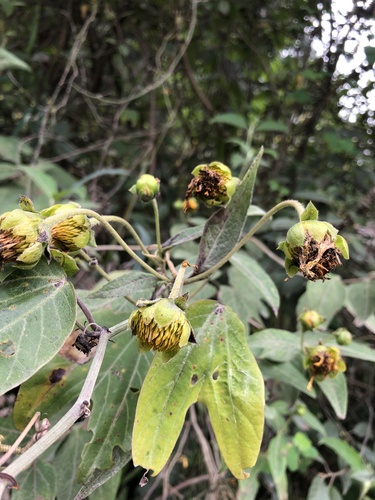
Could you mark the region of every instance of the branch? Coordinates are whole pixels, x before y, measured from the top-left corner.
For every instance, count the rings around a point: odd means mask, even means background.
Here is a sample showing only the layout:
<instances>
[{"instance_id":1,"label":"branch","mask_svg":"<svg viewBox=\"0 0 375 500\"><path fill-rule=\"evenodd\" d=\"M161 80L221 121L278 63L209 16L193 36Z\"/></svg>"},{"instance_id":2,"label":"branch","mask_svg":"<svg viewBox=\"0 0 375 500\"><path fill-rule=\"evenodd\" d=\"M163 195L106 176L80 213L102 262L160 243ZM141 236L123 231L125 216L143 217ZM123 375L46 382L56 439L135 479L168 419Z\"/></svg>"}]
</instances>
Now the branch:
<instances>
[{"instance_id":1,"label":"branch","mask_svg":"<svg viewBox=\"0 0 375 500\"><path fill-rule=\"evenodd\" d=\"M103 360L109 337L111 332L103 327L102 329L98 345L82 389L75 403L69 411L39 440L30 448L7 467L2 472L14 478L29 467L33 462L68 431L79 418L88 416L89 412L88 407L92 394ZM0 498L7 484L0 478Z\"/></svg>"},{"instance_id":2,"label":"branch","mask_svg":"<svg viewBox=\"0 0 375 500\"><path fill-rule=\"evenodd\" d=\"M90 98L100 100L102 104L121 105L129 103L155 90L161 86L171 77L191 42L195 30L197 19L197 5L200 0L191 0L192 7L191 18L189 27L186 38L177 55L167 70L162 76L152 83L146 86L142 89L131 93L128 97L120 99L108 98L103 97L101 94L96 94L89 92L75 83L74 87L77 91Z\"/></svg>"}]
</instances>

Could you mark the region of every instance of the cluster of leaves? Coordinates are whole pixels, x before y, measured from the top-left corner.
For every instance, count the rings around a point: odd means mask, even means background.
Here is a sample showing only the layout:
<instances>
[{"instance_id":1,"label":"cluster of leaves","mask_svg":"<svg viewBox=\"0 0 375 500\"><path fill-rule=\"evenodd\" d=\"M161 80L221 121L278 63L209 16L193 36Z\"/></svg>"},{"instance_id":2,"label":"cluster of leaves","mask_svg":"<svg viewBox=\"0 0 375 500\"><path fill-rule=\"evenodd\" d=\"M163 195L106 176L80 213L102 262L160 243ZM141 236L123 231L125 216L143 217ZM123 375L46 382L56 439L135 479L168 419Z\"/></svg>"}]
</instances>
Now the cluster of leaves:
<instances>
[{"instance_id":1,"label":"cluster of leaves","mask_svg":"<svg viewBox=\"0 0 375 500\"><path fill-rule=\"evenodd\" d=\"M299 276L284 284L285 273L273 251L295 219L277 216L204 285L192 282L186 288L196 299L218 299L233 310L245 326L246 342L257 359L266 384L266 424L261 455L250 476L233 489L221 460L201 401L207 405L214 425L210 384L219 362L209 357L197 375L205 388L186 397L177 421L193 400L200 403L191 410L170 464L149 487L153 493L183 484L187 476L200 476L225 494L245 498L269 498L271 493L283 498L364 498L372 494L374 461L372 428L373 380L368 363L374 361L374 351L369 348L374 330L374 228L367 214L374 211L373 114L369 105L374 54L369 33L372 6L356 6L346 16L332 9L331 2L313 5L299 2L191 1L181 0L172 6L161 0L134 2L76 3L35 1L31 5L13 0L1 0L0 9L4 16L0 25L4 46L0 51L0 89L2 96L0 151L0 214L16 207L19 193L27 194L41 208L71 197L86 207L131 217L146 244L154 243L154 228L148 213L126 190L138 175L146 171L160 176L163 247L175 263L185 258L209 270L234 244L243 228L247 232L264 212L243 202L238 221L233 223L239 204L228 206L230 225L216 213L204 229L208 208L183 217L174 207L177 197L183 197L193 166L215 160L226 161L240 178L258 146L267 144L255 195L257 206L268 207L288 196L314 200L327 220L337 223L351 246L351 261L330 282L306 284ZM104 286L93 268L80 261L80 272L69 282L57 264L43 262L31 272L16 271L1 285L1 346L0 368L2 393L22 383L13 415L2 419L0 431L11 444L37 408L55 424L77 396L89 366L55 355L76 322L76 292L84 301L99 324L110 327L124 320L135 307L121 297L150 297L156 285L154 277L129 267L131 261L115 248L100 247L89 254L102 262L113 281ZM21 490L12 497L33 496L72 498L81 487L77 482L84 483L80 496L116 498L117 492L130 491L134 498L154 494L136 489L129 463L132 427L138 395L153 356L139 353L128 333L109 344L93 397L93 410L86 432L77 424L64 442L51 446L48 457L18 478ZM326 317L318 332L303 334L305 345L337 345L331 332L342 326L349 327L357 339L349 346L340 348L348 366L348 372L326 380L307 391L309 377L302 365L301 334L296 319L306 307ZM353 44L359 32L368 37L362 61L351 71L341 72L343 57L349 68L358 50ZM218 329L238 328L240 338L232 349L244 349L239 324L227 307ZM201 323L198 305L187 312L200 337L210 334ZM212 302L203 302L204 314L211 319L214 310ZM193 481L187 486L190 497L202 491ZM70 357L76 358L72 337L66 342ZM146 411L160 409L163 393ZM98 243L108 243L108 236L98 230ZM174 360L194 355L190 346ZM175 368L161 378L167 387ZM178 432L165 441L173 448ZM158 372L157 357L149 376ZM192 427L196 437L188 439Z\"/></svg>"}]
</instances>

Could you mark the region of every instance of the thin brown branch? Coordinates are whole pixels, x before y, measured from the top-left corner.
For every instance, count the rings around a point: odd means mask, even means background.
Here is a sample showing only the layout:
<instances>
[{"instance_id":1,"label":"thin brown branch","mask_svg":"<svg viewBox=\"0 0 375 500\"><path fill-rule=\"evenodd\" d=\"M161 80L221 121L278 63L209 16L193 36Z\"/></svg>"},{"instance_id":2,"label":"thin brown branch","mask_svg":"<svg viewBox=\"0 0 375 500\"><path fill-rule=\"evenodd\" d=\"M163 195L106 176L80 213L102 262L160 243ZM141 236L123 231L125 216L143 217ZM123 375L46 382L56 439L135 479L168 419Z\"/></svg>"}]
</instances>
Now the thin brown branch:
<instances>
[{"instance_id":1,"label":"thin brown branch","mask_svg":"<svg viewBox=\"0 0 375 500\"><path fill-rule=\"evenodd\" d=\"M193 37L197 21L197 6L200 0L192 0L191 3L192 7L191 18L187 34L184 42L179 50L177 55L168 68L158 79L141 89L135 91L126 97L118 99L105 97L101 94L96 94L89 92L78 85L74 83L74 88L79 92L88 97L99 100L102 104L117 105L122 105L127 104L141 97L146 95L162 86L172 75L187 49L190 44Z\"/></svg>"}]
</instances>

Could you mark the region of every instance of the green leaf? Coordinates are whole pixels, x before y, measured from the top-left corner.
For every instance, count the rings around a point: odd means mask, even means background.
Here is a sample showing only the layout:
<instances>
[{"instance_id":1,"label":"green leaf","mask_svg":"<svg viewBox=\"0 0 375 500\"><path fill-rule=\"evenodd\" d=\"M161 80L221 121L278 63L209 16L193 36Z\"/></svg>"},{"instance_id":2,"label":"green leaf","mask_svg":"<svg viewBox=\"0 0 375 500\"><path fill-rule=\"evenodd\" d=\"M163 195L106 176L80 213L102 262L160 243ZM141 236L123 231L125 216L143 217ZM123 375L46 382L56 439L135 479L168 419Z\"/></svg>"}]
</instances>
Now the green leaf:
<instances>
[{"instance_id":1,"label":"green leaf","mask_svg":"<svg viewBox=\"0 0 375 500\"><path fill-rule=\"evenodd\" d=\"M287 384L297 389L310 397L315 398L316 394L315 390L312 388L309 392L307 388L308 381L302 372L291 363L268 363L263 361L260 365L261 369L263 375L266 380L271 379Z\"/></svg>"},{"instance_id":2,"label":"green leaf","mask_svg":"<svg viewBox=\"0 0 375 500\"><path fill-rule=\"evenodd\" d=\"M131 451L123 452L119 447L115 447L112 456L113 465L109 469L101 470L95 469L94 471L86 481L73 500L85 500L90 494L90 500L97 499L101 499L105 500L109 498L116 498L116 493L121 477L121 475L117 473L131 460Z\"/></svg>"},{"instance_id":3,"label":"green leaf","mask_svg":"<svg viewBox=\"0 0 375 500\"><path fill-rule=\"evenodd\" d=\"M31 68L29 65L9 51L2 47L0 50L0 71L5 71L10 69L14 70L15 69L20 69L26 71L31 72Z\"/></svg>"},{"instance_id":4,"label":"green leaf","mask_svg":"<svg viewBox=\"0 0 375 500\"><path fill-rule=\"evenodd\" d=\"M348 402L348 398L347 383L345 375L343 373L339 373L333 378L327 377L324 381L318 382L319 387L330 403L336 414L338 418L342 419L346 418Z\"/></svg>"},{"instance_id":5,"label":"green leaf","mask_svg":"<svg viewBox=\"0 0 375 500\"><path fill-rule=\"evenodd\" d=\"M331 500L330 493L330 491L328 487L325 483L324 479L318 476L315 476L312 481L309 489L308 494L307 500Z\"/></svg>"},{"instance_id":6,"label":"green leaf","mask_svg":"<svg viewBox=\"0 0 375 500\"><path fill-rule=\"evenodd\" d=\"M174 247L196 239L202 236L203 230L203 226L195 226L193 227L189 227L181 231L177 234L170 238L162 244L163 249L166 250L170 249Z\"/></svg>"},{"instance_id":7,"label":"green leaf","mask_svg":"<svg viewBox=\"0 0 375 500\"><path fill-rule=\"evenodd\" d=\"M285 123L278 121L270 120L266 120L261 122L257 126L255 130L257 132L273 132L288 133L289 130L287 125Z\"/></svg>"},{"instance_id":8,"label":"green leaf","mask_svg":"<svg viewBox=\"0 0 375 500\"><path fill-rule=\"evenodd\" d=\"M63 407L77 397L87 374L87 366L76 364L59 356L55 356L51 361L44 366L34 375L22 384L18 392L13 415L15 425L20 430L24 429L36 411L40 411L42 415L48 415L49 420L63 408Z\"/></svg>"},{"instance_id":9,"label":"green leaf","mask_svg":"<svg viewBox=\"0 0 375 500\"><path fill-rule=\"evenodd\" d=\"M141 387L152 358L152 353L139 354L135 338L129 333L115 338L115 343L109 343L99 377L92 397L93 405L88 427L93 433L92 438L89 443L85 445L82 457L82 462L79 468L79 482L84 483L97 475L96 470L103 470L110 469L114 466L113 451L116 447L120 448L125 455L129 453L131 448L131 438L136 404Z\"/></svg>"},{"instance_id":10,"label":"green leaf","mask_svg":"<svg viewBox=\"0 0 375 500\"><path fill-rule=\"evenodd\" d=\"M45 500L50 500L56 496L56 484L55 471L53 466L40 460L33 464L34 465L24 472L23 472L16 478L19 486L19 490L13 490L12 495L12 500L28 500L32 499Z\"/></svg>"},{"instance_id":11,"label":"green leaf","mask_svg":"<svg viewBox=\"0 0 375 500\"><path fill-rule=\"evenodd\" d=\"M319 441L318 445L324 445L328 447L332 450L346 463L350 466L353 471L358 471L366 468L365 464L360 454L350 445L346 442L341 439L334 437L325 437Z\"/></svg>"},{"instance_id":12,"label":"green leaf","mask_svg":"<svg viewBox=\"0 0 375 500\"><path fill-rule=\"evenodd\" d=\"M248 129L248 125L247 121L244 116L236 113L223 113L217 115L213 118L210 120L210 124L221 123L231 125L235 127L247 130Z\"/></svg>"},{"instance_id":13,"label":"green leaf","mask_svg":"<svg viewBox=\"0 0 375 500\"><path fill-rule=\"evenodd\" d=\"M261 149L251 166L238 186L227 207L220 209L211 216L207 221L205 225L203 234L200 242L198 259L196 263L200 273L212 267L228 254L241 237L243 228L247 217L247 213L248 209L251 204L253 191L257 170L263 153L263 149Z\"/></svg>"},{"instance_id":14,"label":"green leaf","mask_svg":"<svg viewBox=\"0 0 375 500\"><path fill-rule=\"evenodd\" d=\"M238 489L236 497L237 500L256 500L256 498L260 485L258 477L259 473L264 471L266 467L266 461L264 456L260 455L256 463L252 469L249 477L243 480L238 483Z\"/></svg>"},{"instance_id":15,"label":"green leaf","mask_svg":"<svg viewBox=\"0 0 375 500\"><path fill-rule=\"evenodd\" d=\"M187 309L187 316L195 333L198 344L181 349L177 354L169 359L162 353L156 354L142 388L137 408L133 434L133 463L152 470L154 475L159 473L169 458L183 425L186 413L190 405L198 401L206 404L220 450L227 465L234 476L239 479L247 477L244 469L254 465L258 455L262 437L264 417L264 388L262 376L254 358L246 344L243 325L230 308L208 300L194 303Z\"/></svg>"},{"instance_id":16,"label":"green leaf","mask_svg":"<svg viewBox=\"0 0 375 500\"><path fill-rule=\"evenodd\" d=\"M287 443L285 438L280 432L271 440L269 444L267 456L271 474L276 488L278 500L288 500L288 481L286 473L287 461Z\"/></svg>"},{"instance_id":17,"label":"green leaf","mask_svg":"<svg viewBox=\"0 0 375 500\"><path fill-rule=\"evenodd\" d=\"M365 279L365 280L347 286L347 293L346 306L352 315L353 314L359 321L365 321L375 310L375 280Z\"/></svg>"},{"instance_id":18,"label":"green leaf","mask_svg":"<svg viewBox=\"0 0 375 500\"><path fill-rule=\"evenodd\" d=\"M307 407L302 415L295 414L293 418L299 428L304 430L311 429L315 430L320 433L322 437L325 437L327 433L325 428L317 417L313 413L309 411Z\"/></svg>"},{"instance_id":19,"label":"green leaf","mask_svg":"<svg viewBox=\"0 0 375 500\"><path fill-rule=\"evenodd\" d=\"M255 289L271 308L276 316L278 314L278 310L280 303L280 297L276 286L270 277L257 262L257 261L245 253L240 251L231 258L230 261L246 279L248 282L248 294L252 294Z\"/></svg>"},{"instance_id":20,"label":"green leaf","mask_svg":"<svg viewBox=\"0 0 375 500\"><path fill-rule=\"evenodd\" d=\"M373 66L375 63L375 47L373 46L365 46L364 49L366 56L366 58L370 66Z\"/></svg>"},{"instance_id":21,"label":"green leaf","mask_svg":"<svg viewBox=\"0 0 375 500\"><path fill-rule=\"evenodd\" d=\"M278 362L284 362L292 360L300 351L300 333L292 333L288 331L279 329L265 329L251 335L248 339L248 344L254 355L259 359L267 359Z\"/></svg>"},{"instance_id":22,"label":"green leaf","mask_svg":"<svg viewBox=\"0 0 375 500\"><path fill-rule=\"evenodd\" d=\"M305 293L299 299L296 312L298 317L304 310L309 309L314 310L325 318L324 326L328 326L335 315L343 307L345 298L345 286L339 276L332 276L329 281L321 282L308 282L307 284Z\"/></svg>"},{"instance_id":23,"label":"green leaf","mask_svg":"<svg viewBox=\"0 0 375 500\"><path fill-rule=\"evenodd\" d=\"M78 466L81 460L81 454L84 446L89 440L91 436L89 432L85 431L81 426L74 426L71 431L68 437L58 449L57 453L53 461L53 465L55 470L57 489L57 499L73 499L79 490L80 486L77 481L77 472Z\"/></svg>"},{"instance_id":24,"label":"green leaf","mask_svg":"<svg viewBox=\"0 0 375 500\"><path fill-rule=\"evenodd\" d=\"M89 295L89 298L93 299L102 298L115 298L127 295L132 295L137 292L142 294L148 292L156 286L158 279L152 275L148 273L136 271L126 271L123 275L118 277L107 283L99 289Z\"/></svg>"},{"instance_id":25,"label":"green leaf","mask_svg":"<svg viewBox=\"0 0 375 500\"><path fill-rule=\"evenodd\" d=\"M0 304L2 322L0 328L0 394L6 392L29 378L52 358L58 351L73 328L76 317L76 305L74 289L59 266L52 261L49 265L46 260L42 259L37 266L30 270L16 270L0 284Z\"/></svg>"},{"instance_id":26,"label":"green leaf","mask_svg":"<svg viewBox=\"0 0 375 500\"><path fill-rule=\"evenodd\" d=\"M38 165L34 166L19 166L20 171L24 172L32 181L46 196L48 200L48 203L53 204L55 200L54 197L58 190L57 182L52 176L44 172L42 166Z\"/></svg>"},{"instance_id":27,"label":"green leaf","mask_svg":"<svg viewBox=\"0 0 375 500\"><path fill-rule=\"evenodd\" d=\"M13 163L18 163L20 159L20 155L24 154L28 155L32 153L32 149L28 144L24 144L21 140L14 137L6 136L0 136L0 158ZM12 172L16 172L16 170L13 170L12 166L8 166L8 169Z\"/></svg>"}]
</instances>

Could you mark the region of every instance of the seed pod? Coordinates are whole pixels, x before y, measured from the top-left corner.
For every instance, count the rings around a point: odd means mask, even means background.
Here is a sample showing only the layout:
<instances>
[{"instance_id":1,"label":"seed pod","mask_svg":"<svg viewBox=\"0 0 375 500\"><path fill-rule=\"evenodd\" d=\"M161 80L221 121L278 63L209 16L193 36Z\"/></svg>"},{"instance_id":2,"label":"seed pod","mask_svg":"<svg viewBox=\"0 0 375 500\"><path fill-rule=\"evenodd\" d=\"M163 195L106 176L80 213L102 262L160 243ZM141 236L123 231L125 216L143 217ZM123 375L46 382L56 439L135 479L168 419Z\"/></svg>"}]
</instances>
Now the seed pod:
<instances>
[{"instance_id":1,"label":"seed pod","mask_svg":"<svg viewBox=\"0 0 375 500\"><path fill-rule=\"evenodd\" d=\"M170 351L177 350L187 345L189 341L195 343L195 340L190 323L187 319L185 314L172 298L163 298L140 307L132 313L129 319L129 326L132 330L132 334L138 336L138 343L140 350L145 350Z\"/></svg>"},{"instance_id":2,"label":"seed pod","mask_svg":"<svg viewBox=\"0 0 375 500\"><path fill-rule=\"evenodd\" d=\"M291 227L287 233L286 240L282 242L278 245L278 249L282 250L285 255L285 265L286 271L289 277L293 277L299 270L308 280L315 281L321 279L324 281L328 273L334 269L337 265L341 265L340 256L349 259L349 250L346 240L338 234L338 230L328 222L320 221L317 220L317 211L313 204L310 202L301 217L301 221ZM304 220L308 216L313 218Z\"/></svg>"},{"instance_id":3,"label":"seed pod","mask_svg":"<svg viewBox=\"0 0 375 500\"><path fill-rule=\"evenodd\" d=\"M51 227L50 240L50 247L60 250L63 252L75 252L83 248L88 245L95 246L95 243L93 233L89 219L86 215L74 215ZM80 208L80 205L74 202L69 202L65 204L58 204L41 211L41 214L46 217L61 215L70 210Z\"/></svg>"},{"instance_id":4,"label":"seed pod","mask_svg":"<svg viewBox=\"0 0 375 500\"><path fill-rule=\"evenodd\" d=\"M305 310L298 318L302 326L303 331L312 330L313 330L319 327L325 320L326 319L317 312L318 311L312 310Z\"/></svg>"},{"instance_id":5,"label":"seed pod","mask_svg":"<svg viewBox=\"0 0 375 500\"><path fill-rule=\"evenodd\" d=\"M332 333L336 336L337 342L340 345L346 346L351 344L352 340L352 335L350 331L349 331L345 328L339 328Z\"/></svg>"},{"instance_id":6,"label":"seed pod","mask_svg":"<svg viewBox=\"0 0 375 500\"><path fill-rule=\"evenodd\" d=\"M311 377L308 386L308 390L310 390L314 380L322 381L328 376L333 379L339 372L344 372L346 369L346 365L341 356L339 348L332 346L319 345L312 348L307 348L306 352L306 356L304 360L304 366L309 370Z\"/></svg>"},{"instance_id":7,"label":"seed pod","mask_svg":"<svg viewBox=\"0 0 375 500\"><path fill-rule=\"evenodd\" d=\"M134 185L128 190L139 197L141 201L146 202L150 201L156 197L159 193L160 189L160 180L154 176L147 174L143 174L145 175L140 176L135 185Z\"/></svg>"},{"instance_id":8,"label":"seed pod","mask_svg":"<svg viewBox=\"0 0 375 500\"><path fill-rule=\"evenodd\" d=\"M28 266L33 266L38 263L43 253L46 246L46 237L41 230L41 223L43 219L40 214L31 212L24 211L19 208L1 215L0 220L0 265L11 262L23 264Z\"/></svg>"},{"instance_id":9,"label":"seed pod","mask_svg":"<svg viewBox=\"0 0 375 500\"><path fill-rule=\"evenodd\" d=\"M209 206L225 206L230 200L239 182L240 182L238 178L232 177L231 170L225 164L218 162L213 162L207 165L198 165L192 172L194 177L188 186L186 193L186 200L194 196L202 201Z\"/></svg>"}]
</instances>

